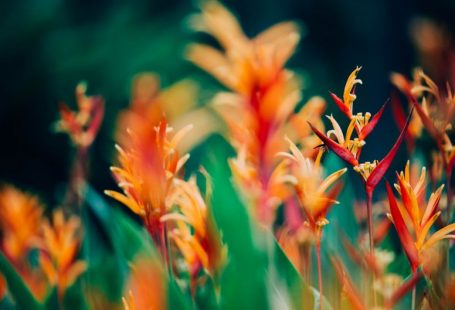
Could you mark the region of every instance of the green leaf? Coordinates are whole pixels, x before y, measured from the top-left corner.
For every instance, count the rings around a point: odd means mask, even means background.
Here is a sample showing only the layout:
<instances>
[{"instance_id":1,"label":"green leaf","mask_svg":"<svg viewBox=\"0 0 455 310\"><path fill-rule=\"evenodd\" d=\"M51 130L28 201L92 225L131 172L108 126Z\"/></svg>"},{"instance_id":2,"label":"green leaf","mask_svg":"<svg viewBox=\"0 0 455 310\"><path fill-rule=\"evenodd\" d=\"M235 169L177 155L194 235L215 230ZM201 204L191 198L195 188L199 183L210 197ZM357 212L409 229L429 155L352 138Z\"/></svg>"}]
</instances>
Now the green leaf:
<instances>
[{"instance_id":1,"label":"green leaf","mask_svg":"<svg viewBox=\"0 0 455 310\"><path fill-rule=\"evenodd\" d=\"M212 204L215 220L228 247L228 263L221 277L221 295L220 300L222 309L269 309L266 286L266 254L259 249L252 238L256 233L251 224L246 208L242 203L231 183L231 178L225 155L229 147L220 137L212 137L210 142L212 153L206 166L209 173L213 179L213 191Z\"/></svg>"},{"instance_id":2,"label":"green leaf","mask_svg":"<svg viewBox=\"0 0 455 310\"><path fill-rule=\"evenodd\" d=\"M0 253L0 272L4 277L7 283L9 291L13 297L16 303L18 309L31 310L39 309L43 309L43 306L36 300L28 287L24 282L21 277L7 259L1 251Z\"/></svg>"},{"instance_id":3,"label":"green leaf","mask_svg":"<svg viewBox=\"0 0 455 310\"><path fill-rule=\"evenodd\" d=\"M87 207L84 209L83 218L85 234L83 248L86 262L88 263L88 269L84 277L91 290L99 291L106 297L108 302L120 303L124 292L124 284L127 279L130 270L129 264L139 252L150 255L156 255L152 243L146 231L136 224L118 209L110 207L101 196L88 186L85 195Z\"/></svg>"},{"instance_id":4,"label":"green leaf","mask_svg":"<svg viewBox=\"0 0 455 310\"><path fill-rule=\"evenodd\" d=\"M293 309L315 309L315 295L313 289L306 284L301 276L294 266L290 261L279 244L274 237L275 249L275 264L280 276L284 280L287 287L292 303Z\"/></svg>"}]
</instances>

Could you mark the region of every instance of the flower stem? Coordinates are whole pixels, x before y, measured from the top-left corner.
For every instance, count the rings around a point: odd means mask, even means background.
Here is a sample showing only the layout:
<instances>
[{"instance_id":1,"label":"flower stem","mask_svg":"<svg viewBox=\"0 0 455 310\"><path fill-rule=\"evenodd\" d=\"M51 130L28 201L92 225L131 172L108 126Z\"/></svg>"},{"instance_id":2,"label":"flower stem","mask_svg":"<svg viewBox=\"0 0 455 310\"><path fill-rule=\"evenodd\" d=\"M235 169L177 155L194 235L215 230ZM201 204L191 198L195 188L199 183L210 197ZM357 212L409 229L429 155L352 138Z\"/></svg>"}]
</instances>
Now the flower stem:
<instances>
[{"instance_id":1,"label":"flower stem","mask_svg":"<svg viewBox=\"0 0 455 310\"><path fill-rule=\"evenodd\" d=\"M368 226L369 244L370 254L374 256L374 239L373 235L374 235L373 227L373 223L372 204L372 191L367 188L366 188L367 208Z\"/></svg>"},{"instance_id":2,"label":"flower stem","mask_svg":"<svg viewBox=\"0 0 455 310\"><path fill-rule=\"evenodd\" d=\"M318 271L318 280L320 300L319 299L320 310L324 309L323 308L323 297L324 299L323 293L322 274L321 254L321 242L322 232L319 232L317 237L316 244L317 267Z\"/></svg>"},{"instance_id":3,"label":"flower stem","mask_svg":"<svg viewBox=\"0 0 455 310\"><path fill-rule=\"evenodd\" d=\"M373 260L374 258L374 239L373 220L372 203L372 199L373 191L371 190L367 187L365 187L366 196L367 202L367 209L368 225L369 245L370 255ZM374 289L374 285L375 277L374 271L372 269L371 278L371 285L373 301L374 307L376 307L376 293Z\"/></svg>"},{"instance_id":4,"label":"flower stem","mask_svg":"<svg viewBox=\"0 0 455 310\"><path fill-rule=\"evenodd\" d=\"M412 299L411 310L415 310L416 296L416 286L414 286L412 290Z\"/></svg>"}]
</instances>

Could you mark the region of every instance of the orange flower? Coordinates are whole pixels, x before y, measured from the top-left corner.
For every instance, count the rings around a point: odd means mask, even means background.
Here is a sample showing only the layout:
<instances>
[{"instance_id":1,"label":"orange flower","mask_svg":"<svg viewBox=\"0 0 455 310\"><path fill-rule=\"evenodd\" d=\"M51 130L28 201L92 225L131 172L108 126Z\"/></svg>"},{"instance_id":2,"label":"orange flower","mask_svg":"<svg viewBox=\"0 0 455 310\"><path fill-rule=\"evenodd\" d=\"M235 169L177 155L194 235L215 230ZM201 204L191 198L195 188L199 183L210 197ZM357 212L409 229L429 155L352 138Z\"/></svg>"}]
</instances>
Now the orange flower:
<instances>
[{"instance_id":1,"label":"orange flower","mask_svg":"<svg viewBox=\"0 0 455 310\"><path fill-rule=\"evenodd\" d=\"M226 259L226 248L222 245L220 236L208 207L197 186L196 180L193 176L189 181L176 180L176 187L171 199L174 205L178 207L178 212L168 213L161 218L161 221L172 221L175 225L174 229L170 229L170 236L183 256L192 279L192 288L194 294L194 285L199 272L203 268L212 277L217 275L220 271ZM209 179L206 184L209 184Z\"/></svg>"},{"instance_id":2,"label":"orange flower","mask_svg":"<svg viewBox=\"0 0 455 310\"><path fill-rule=\"evenodd\" d=\"M282 138L286 134L295 140L299 139L305 141L311 134L309 128L301 130L301 126L292 121L296 106L301 98L299 81L293 73L283 68L293 53L300 37L297 25L291 22L283 22L269 28L252 39L245 35L235 17L217 1L209 1L203 5L201 14L193 19L193 24L196 29L209 33L220 43L224 51L203 44L194 44L190 46L186 57L191 61L215 77L232 92L219 92L212 103L229 128L229 139L237 152L237 158L229 161L237 186L246 197L253 209L253 213L261 223L269 224L274 221L274 211L277 200L268 196L270 189L269 180L276 160L274 156L277 152L285 150L286 146ZM319 119L325 105L321 99L313 101L294 118L304 118ZM323 128L319 120L319 125Z\"/></svg>"},{"instance_id":3,"label":"orange flower","mask_svg":"<svg viewBox=\"0 0 455 310\"><path fill-rule=\"evenodd\" d=\"M76 145L82 148L86 148L92 144L100 128L104 114L104 100L98 96L86 96L87 85L84 83L79 83L76 88L76 98L78 110L77 112L73 112L66 104L62 103L60 106L60 113L61 119L57 124L57 130L68 133L75 145Z\"/></svg>"},{"instance_id":4,"label":"orange flower","mask_svg":"<svg viewBox=\"0 0 455 310\"><path fill-rule=\"evenodd\" d=\"M11 261L16 264L23 262L26 257L29 250L33 247L32 240L38 235L43 211L42 206L36 197L26 194L11 186L4 186L0 193L0 226L3 237L2 240L2 249Z\"/></svg>"},{"instance_id":5,"label":"orange flower","mask_svg":"<svg viewBox=\"0 0 455 310\"><path fill-rule=\"evenodd\" d=\"M47 220L42 223L42 237L36 243L40 250L39 263L47 278L50 284L57 287L60 298L62 297L66 289L71 286L82 273L86 270L86 266L85 262L76 259L80 244L80 220L75 216L71 216L66 220L62 210L55 210L53 214L52 223Z\"/></svg>"},{"instance_id":6,"label":"orange flower","mask_svg":"<svg viewBox=\"0 0 455 310\"><path fill-rule=\"evenodd\" d=\"M130 139L125 141L127 149L116 146L119 154L118 159L120 167L112 167L111 169L123 193L112 191L104 191L107 195L119 201L141 217L155 241L159 240L160 219L170 208L169 196L173 190L175 180L179 172L189 157L189 153L181 157L176 147L187 132L191 129L191 125L186 127L171 137L172 128L168 127L166 120L162 119L157 127L153 127L146 118L142 118L138 115L135 127L130 129Z\"/></svg>"},{"instance_id":7,"label":"orange flower","mask_svg":"<svg viewBox=\"0 0 455 310\"><path fill-rule=\"evenodd\" d=\"M290 153L282 152L278 154L284 157L286 162L290 167L290 174L281 179L285 182L289 182L294 185L301 206L306 216L308 225L315 233L319 233L320 229L328 223L326 216L329 209L333 204L337 204L336 198L341 188L342 182L332 187L347 170L346 168L340 169L323 179L323 170L319 163L320 156L315 163L308 158L305 158L297 147L292 141L288 140L290 147ZM323 153L320 150L320 155Z\"/></svg>"},{"instance_id":8,"label":"orange flower","mask_svg":"<svg viewBox=\"0 0 455 310\"><path fill-rule=\"evenodd\" d=\"M431 228L441 213L438 209L438 205L441 197L443 186L441 186L432 193L427 203L425 198L426 188L426 171L423 167L419 180L412 182L409 160L405 169L406 170L398 175L398 183L394 185L401 197L402 205L398 204L393 194L391 187L387 183L387 188L390 206L391 217L414 273L422 262L422 255L424 251L430 248L442 239L454 239L455 235L449 234L455 231L455 224L450 224L430 235Z\"/></svg>"},{"instance_id":9,"label":"orange flower","mask_svg":"<svg viewBox=\"0 0 455 310\"><path fill-rule=\"evenodd\" d=\"M164 271L159 261L155 259L139 255L131 265L131 271L128 282L126 284L125 290L128 294L127 297L123 297L122 299L125 310L159 310L167 308L167 283Z\"/></svg>"}]
</instances>

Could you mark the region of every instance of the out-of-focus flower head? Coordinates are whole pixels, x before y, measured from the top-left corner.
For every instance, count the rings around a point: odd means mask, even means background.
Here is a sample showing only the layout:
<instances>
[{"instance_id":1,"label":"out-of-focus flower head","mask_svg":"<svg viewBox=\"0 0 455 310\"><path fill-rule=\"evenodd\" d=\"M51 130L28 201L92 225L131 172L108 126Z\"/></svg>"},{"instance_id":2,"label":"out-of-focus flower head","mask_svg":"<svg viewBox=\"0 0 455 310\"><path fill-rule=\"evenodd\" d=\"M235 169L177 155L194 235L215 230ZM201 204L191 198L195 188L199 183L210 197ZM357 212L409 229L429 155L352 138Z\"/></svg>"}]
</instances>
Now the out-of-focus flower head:
<instances>
[{"instance_id":1,"label":"out-of-focus flower head","mask_svg":"<svg viewBox=\"0 0 455 310\"><path fill-rule=\"evenodd\" d=\"M237 152L237 158L230 160L230 164L236 183L252 207L253 213L260 222L270 224L274 219L273 209L276 204L276 198L269 199L269 179L276 161L275 154L280 151L284 151L286 147L282 137L286 134L295 140L308 141L311 132L305 123L301 124L300 119L312 119L322 131L323 127L320 116L326 106L322 99L311 100L294 118L294 111L301 98L299 82L296 75L283 67L293 53L300 38L300 34L297 25L292 22L283 22L271 27L253 38L247 38L235 17L217 1L206 1L202 7L202 13L195 16L192 20L192 24L195 29L209 33L220 43L222 50L200 44L192 44L187 53L188 59L215 77L232 92L220 92L213 100L213 105L228 126L228 137Z\"/></svg>"},{"instance_id":2,"label":"out-of-focus flower head","mask_svg":"<svg viewBox=\"0 0 455 310\"><path fill-rule=\"evenodd\" d=\"M66 104L62 103L60 106L60 120L57 124L57 130L68 133L75 145L83 149L89 147L93 142L100 128L104 114L104 101L102 97L98 96L87 96L86 93L87 85L84 83L79 83L76 88L76 93L77 111L72 111Z\"/></svg>"},{"instance_id":3,"label":"out-of-focus flower head","mask_svg":"<svg viewBox=\"0 0 455 310\"><path fill-rule=\"evenodd\" d=\"M402 75L397 73L392 74L391 79L397 88L408 98L409 104L415 108L423 125L434 140L438 146L439 150L442 152L445 169L453 167L455 160L455 148L447 132L452 129L452 124L455 111L455 97L448 83L444 92L420 69L414 70L413 80L411 81Z\"/></svg>"},{"instance_id":4,"label":"out-of-focus flower head","mask_svg":"<svg viewBox=\"0 0 455 310\"><path fill-rule=\"evenodd\" d=\"M2 250L12 262L18 263L26 259L28 252L33 246L33 240L39 233L43 209L41 204L36 197L22 192L12 186L4 186L0 191L0 230L2 233Z\"/></svg>"},{"instance_id":5,"label":"out-of-focus flower head","mask_svg":"<svg viewBox=\"0 0 455 310\"><path fill-rule=\"evenodd\" d=\"M66 289L71 286L86 269L86 263L77 259L77 256L81 240L80 223L80 219L74 215L67 218L65 218L62 210L54 210L52 218L52 222L46 219L42 224L42 236L35 242L40 251L39 259L39 263L47 278L51 286L56 286L61 299Z\"/></svg>"},{"instance_id":6,"label":"out-of-focus flower head","mask_svg":"<svg viewBox=\"0 0 455 310\"><path fill-rule=\"evenodd\" d=\"M209 208L206 201L202 196L196 183L196 179L193 177L188 181L176 180L176 186L171 199L177 208L176 212L168 213L161 218L162 221L170 222L170 237L174 242L182 255L191 278L191 286L193 293L196 285L196 281L202 268L212 277L217 277L226 261L227 255L227 248L222 244L220 235L216 227ZM207 185L211 181L207 178Z\"/></svg>"},{"instance_id":7,"label":"out-of-focus flower head","mask_svg":"<svg viewBox=\"0 0 455 310\"><path fill-rule=\"evenodd\" d=\"M188 126L173 135L172 128L168 126L167 121L163 118L156 127L146 118L136 114L136 122L130 124L135 126L129 129L129 139L124 139L124 148L117 146L119 167L112 167L111 169L117 182L123 193L112 191L104 191L107 195L119 201L142 218L147 228L156 241L159 233L160 221L161 216L167 212L170 207L169 197L174 187L174 180L189 157L189 153L181 157L177 145L192 126Z\"/></svg>"},{"instance_id":8,"label":"out-of-focus flower head","mask_svg":"<svg viewBox=\"0 0 455 310\"><path fill-rule=\"evenodd\" d=\"M167 281L165 273L159 260L141 255L138 255L131 264L131 271L127 284L126 282L125 290L127 293L126 297L123 297L124 310L159 310L167 308Z\"/></svg>"},{"instance_id":9,"label":"out-of-focus flower head","mask_svg":"<svg viewBox=\"0 0 455 310\"><path fill-rule=\"evenodd\" d=\"M326 215L332 205L337 204L336 198L341 190L342 182L337 182L340 178L347 170L346 168L341 169L324 178L323 175L323 170L319 162L319 156L316 162L304 157L301 152L293 142L288 140L290 147L290 153L282 152L278 154L284 157L284 161L290 166L290 173L286 176L281 177L283 182L290 182L294 187L301 206L306 217L308 225L314 232L318 232L324 226L328 223Z\"/></svg>"},{"instance_id":10,"label":"out-of-focus flower head","mask_svg":"<svg viewBox=\"0 0 455 310\"><path fill-rule=\"evenodd\" d=\"M404 171L397 175L398 183L394 185L400 195L402 203L398 203L389 184L387 182L387 189L389 200L391 214L391 218L412 268L414 273L422 263L422 256L423 252L429 249L442 239L451 239L455 238L451 233L455 230L455 224L450 224L431 234L430 231L433 225L441 213L438 209L438 205L442 194L443 186L440 186L436 191L432 193L427 202L426 197L426 171L424 167L418 179L411 177L411 171L409 161Z\"/></svg>"}]
</instances>

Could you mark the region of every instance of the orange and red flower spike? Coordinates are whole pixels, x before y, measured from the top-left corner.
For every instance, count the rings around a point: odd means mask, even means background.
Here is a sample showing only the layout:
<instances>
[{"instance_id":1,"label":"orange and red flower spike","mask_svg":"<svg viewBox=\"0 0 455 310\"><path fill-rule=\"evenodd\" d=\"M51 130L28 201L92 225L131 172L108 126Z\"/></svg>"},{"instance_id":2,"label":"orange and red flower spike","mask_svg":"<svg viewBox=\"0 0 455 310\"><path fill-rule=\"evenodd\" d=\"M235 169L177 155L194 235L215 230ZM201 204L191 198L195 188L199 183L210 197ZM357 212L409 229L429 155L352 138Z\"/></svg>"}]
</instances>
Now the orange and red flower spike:
<instances>
[{"instance_id":1,"label":"orange and red flower spike","mask_svg":"<svg viewBox=\"0 0 455 310\"><path fill-rule=\"evenodd\" d=\"M388 198L389 199L390 209L394 224L398 234L399 238L410 263L414 273L417 269L419 264L419 259L418 252L411 234L410 234L400 211L392 189L389 183L386 181L386 186Z\"/></svg>"}]
</instances>

